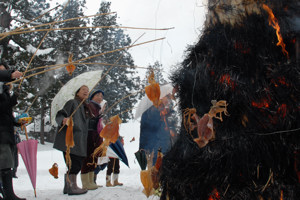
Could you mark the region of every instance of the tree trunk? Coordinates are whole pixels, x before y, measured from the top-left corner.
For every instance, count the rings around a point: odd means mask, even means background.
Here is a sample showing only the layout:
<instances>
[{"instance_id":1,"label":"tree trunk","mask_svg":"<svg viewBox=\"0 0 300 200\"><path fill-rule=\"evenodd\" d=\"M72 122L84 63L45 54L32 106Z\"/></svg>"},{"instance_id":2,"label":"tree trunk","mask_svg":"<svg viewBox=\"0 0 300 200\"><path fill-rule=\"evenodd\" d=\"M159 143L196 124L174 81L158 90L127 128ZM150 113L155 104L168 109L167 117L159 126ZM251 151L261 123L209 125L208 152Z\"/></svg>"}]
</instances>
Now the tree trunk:
<instances>
[{"instance_id":1,"label":"tree trunk","mask_svg":"<svg viewBox=\"0 0 300 200\"><path fill-rule=\"evenodd\" d=\"M40 142L41 144L45 144L44 140L45 141L44 135L45 137L44 130L45 122L44 118L45 110L45 103L42 98L41 103L41 118L40 133Z\"/></svg>"},{"instance_id":2,"label":"tree trunk","mask_svg":"<svg viewBox=\"0 0 300 200\"><path fill-rule=\"evenodd\" d=\"M0 4L0 28L2 28L2 30L9 29L11 21L12 20L10 15L6 10L5 4ZM1 39L0 42L0 59L7 56L7 45L9 41L8 36L7 38ZM0 32L2 32L1 30Z\"/></svg>"}]
</instances>

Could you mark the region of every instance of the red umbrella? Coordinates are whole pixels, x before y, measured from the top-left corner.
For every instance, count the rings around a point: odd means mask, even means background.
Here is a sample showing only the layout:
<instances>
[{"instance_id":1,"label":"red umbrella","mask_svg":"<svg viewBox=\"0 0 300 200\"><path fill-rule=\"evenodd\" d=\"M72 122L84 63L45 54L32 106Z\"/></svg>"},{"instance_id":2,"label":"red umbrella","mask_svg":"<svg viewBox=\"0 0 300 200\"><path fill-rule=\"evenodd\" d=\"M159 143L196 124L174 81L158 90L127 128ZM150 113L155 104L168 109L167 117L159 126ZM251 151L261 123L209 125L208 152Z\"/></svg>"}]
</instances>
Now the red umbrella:
<instances>
[{"instance_id":1,"label":"red umbrella","mask_svg":"<svg viewBox=\"0 0 300 200\"><path fill-rule=\"evenodd\" d=\"M17 144L18 149L21 155L25 165L30 178L32 184L34 189L35 196L36 198L36 182L37 164L37 146L38 142L37 140L29 139L30 140L23 141Z\"/></svg>"}]
</instances>

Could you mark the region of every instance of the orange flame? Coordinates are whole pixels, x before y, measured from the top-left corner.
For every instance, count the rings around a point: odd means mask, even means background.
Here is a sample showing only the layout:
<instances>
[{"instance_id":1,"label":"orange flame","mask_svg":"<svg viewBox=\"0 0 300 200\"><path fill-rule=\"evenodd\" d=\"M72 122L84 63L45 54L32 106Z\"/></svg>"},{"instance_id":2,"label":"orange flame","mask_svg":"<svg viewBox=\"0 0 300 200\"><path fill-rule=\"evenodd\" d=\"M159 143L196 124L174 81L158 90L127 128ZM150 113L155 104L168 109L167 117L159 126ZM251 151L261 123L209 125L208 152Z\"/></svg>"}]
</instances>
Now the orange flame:
<instances>
[{"instance_id":1,"label":"orange flame","mask_svg":"<svg viewBox=\"0 0 300 200\"><path fill-rule=\"evenodd\" d=\"M208 200L220 200L221 198L221 197L218 191L216 190L218 189L214 189L213 192L213 193L209 198Z\"/></svg>"},{"instance_id":2,"label":"orange flame","mask_svg":"<svg viewBox=\"0 0 300 200\"><path fill-rule=\"evenodd\" d=\"M278 108L277 113L281 115L282 118L286 118L285 117L287 113L287 105L285 104L283 104Z\"/></svg>"},{"instance_id":3,"label":"orange flame","mask_svg":"<svg viewBox=\"0 0 300 200\"><path fill-rule=\"evenodd\" d=\"M259 102L254 102L253 100L252 105L253 107L262 108L268 108L269 107L269 103L268 99L264 99L266 98L260 100L262 101Z\"/></svg>"},{"instance_id":4,"label":"orange flame","mask_svg":"<svg viewBox=\"0 0 300 200\"><path fill-rule=\"evenodd\" d=\"M232 88L233 89L234 89L236 84L235 83L231 78L229 74L226 74L222 75L219 81L221 83L226 84Z\"/></svg>"},{"instance_id":5,"label":"orange flame","mask_svg":"<svg viewBox=\"0 0 300 200\"><path fill-rule=\"evenodd\" d=\"M280 200L283 200L283 190L281 190Z\"/></svg>"},{"instance_id":6,"label":"orange flame","mask_svg":"<svg viewBox=\"0 0 300 200\"><path fill-rule=\"evenodd\" d=\"M269 25L273 27L276 31L276 33L278 40L277 46L281 46L282 48L282 50L283 54L287 56L288 59L289 57L289 55L285 48L286 45L285 44L283 41L282 34L281 36L280 30L280 26L279 26L277 18L275 17L272 11L267 5L263 4L263 8L268 12L269 16L268 21L269 19Z\"/></svg>"},{"instance_id":7,"label":"orange flame","mask_svg":"<svg viewBox=\"0 0 300 200\"><path fill-rule=\"evenodd\" d=\"M288 84L285 78L286 77L281 76L281 77L276 78L278 79L273 79L272 78L271 83L273 83L276 88L277 86L278 88L279 84L284 85L288 87L289 87L289 82Z\"/></svg>"}]
</instances>

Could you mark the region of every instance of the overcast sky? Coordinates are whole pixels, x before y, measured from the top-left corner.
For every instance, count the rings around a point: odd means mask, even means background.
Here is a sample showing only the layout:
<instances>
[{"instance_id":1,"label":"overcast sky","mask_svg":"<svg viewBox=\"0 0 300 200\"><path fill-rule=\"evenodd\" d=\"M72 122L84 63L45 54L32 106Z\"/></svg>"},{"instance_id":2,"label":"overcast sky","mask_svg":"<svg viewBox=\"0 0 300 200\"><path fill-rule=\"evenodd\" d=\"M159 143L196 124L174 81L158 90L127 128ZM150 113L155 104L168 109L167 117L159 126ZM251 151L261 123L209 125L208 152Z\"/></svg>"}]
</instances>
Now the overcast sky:
<instances>
[{"instance_id":1,"label":"overcast sky","mask_svg":"<svg viewBox=\"0 0 300 200\"><path fill-rule=\"evenodd\" d=\"M146 67L156 61L158 61L163 64L164 72L164 76L167 77L170 73L171 66L182 61L184 52L187 46L195 44L199 37L205 17L206 11L204 0L110 0L111 4L111 11L117 12L118 18L117 22L123 26L158 28L168 28L173 27L175 28L167 31L132 30L130 29L125 29L125 33L129 35L134 42L135 40L144 33L146 34L136 43L146 42L145 41L166 37L166 39L161 41L155 42L132 48L129 50L134 59L136 65ZM86 0L88 8L86 12L86 15L96 14L99 8L101 0ZM144 70L139 70L142 76Z\"/></svg>"}]
</instances>

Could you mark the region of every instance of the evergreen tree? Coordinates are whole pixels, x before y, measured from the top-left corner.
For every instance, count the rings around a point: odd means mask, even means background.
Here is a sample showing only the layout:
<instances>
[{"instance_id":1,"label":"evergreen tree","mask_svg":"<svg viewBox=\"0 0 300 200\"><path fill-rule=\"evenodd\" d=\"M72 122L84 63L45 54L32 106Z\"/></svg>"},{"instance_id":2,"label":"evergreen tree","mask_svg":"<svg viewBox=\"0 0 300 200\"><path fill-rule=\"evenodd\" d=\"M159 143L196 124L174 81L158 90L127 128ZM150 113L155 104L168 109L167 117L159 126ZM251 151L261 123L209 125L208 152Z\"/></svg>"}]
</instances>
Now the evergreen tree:
<instances>
[{"instance_id":1,"label":"evergreen tree","mask_svg":"<svg viewBox=\"0 0 300 200\"><path fill-rule=\"evenodd\" d=\"M154 78L155 76L155 81L161 85L163 85L167 83L167 82L164 78L163 74L162 73L162 64L157 61L152 65L149 64L148 68L145 75L145 79L142 82L143 87L144 87L149 84L148 81L148 77L152 71L153 71L155 75Z\"/></svg>"},{"instance_id":2,"label":"evergreen tree","mask_svg":"<svg viewBox=\"0 0 300 200\"><path fill-rule=\"evenodd\" d=\"M140 89L139 80L134 69L123 67L113 67L106 77L103 79L97 87L105 91L104 99L108 101L108 107L124 97L137 91ZM90 51L94 54L98 54L101 52L105 52L125 47L131 45L131 39L121 29L115 28L105 28L93 30L92 37L92 44L90 47ZM92 59L95 62L111 63L111 64L115 63L121 65L134 66L134 61L127 49L104 55L103 56ZM122 113L121 112L132 108L137 101L137 94L123 100L116 106L112 108L108 115L111 116ZM117 26L117 14L112 15L102 15L94 18L93 26ZM101 2L100 8L98 13L107 13L111 12L110 8L111 2ZM133 116L131 110L121 116L123 121L125 122ZM98 65L90 66L91 69L103 69L105 74L109 67Z\"/></svg>"},{"instance_id":3,"label":"evergreen tree","mask_svg":"<svg viewBox=\"0 0 300 200\"><path fill-rule=\"evenodd\" d=\"M10 65L14 65L16 70L25 71L25 68L29 65L29 69L35 67L47 65L51 59L51 49L48 49L55 46L47 41L48 37L46 38L39 51L32 61L30 65L29 62L34 54L36 49L35 49L40 43L46 32L34 32L31 33L15 35L11 35L2 40L1 39L2 55L1 60L6 62ZM1 23L2 28L2 32L8 32L9 29L13 30L21 26L35 18L39 17L43 13L51 6L44 0L30 1L21 0L23 1L6 1L5 4L0 4L0 7L2 11L1 20L7 23ZM34 97L43 94L39 91L44 91L47 89L45 85L51 81L44 81L44 75L40 75L23 81L19 99L19 103L16 109L19 113L25 112L33 102ZM43 99L38 99L29 111L30 116L34 117L38 115L41 116L50 112L44 109L51 103L51 98L45 98ZM24 28L53 21L49 13L48 13L41 18L26 25ZM41 132L42 135L41 140L42 145L44 143L43 136L43 129ZM42 54L40 53L47 48L46 53ZM41 123L44 124L43 117L41 117ZM48 27L39 27L43 29ZM43 101L43 105L39 103ZM29 72L27 75L34 72ZM45 127L42 124L41 127Z\"/></svg>"}]
</instances>

